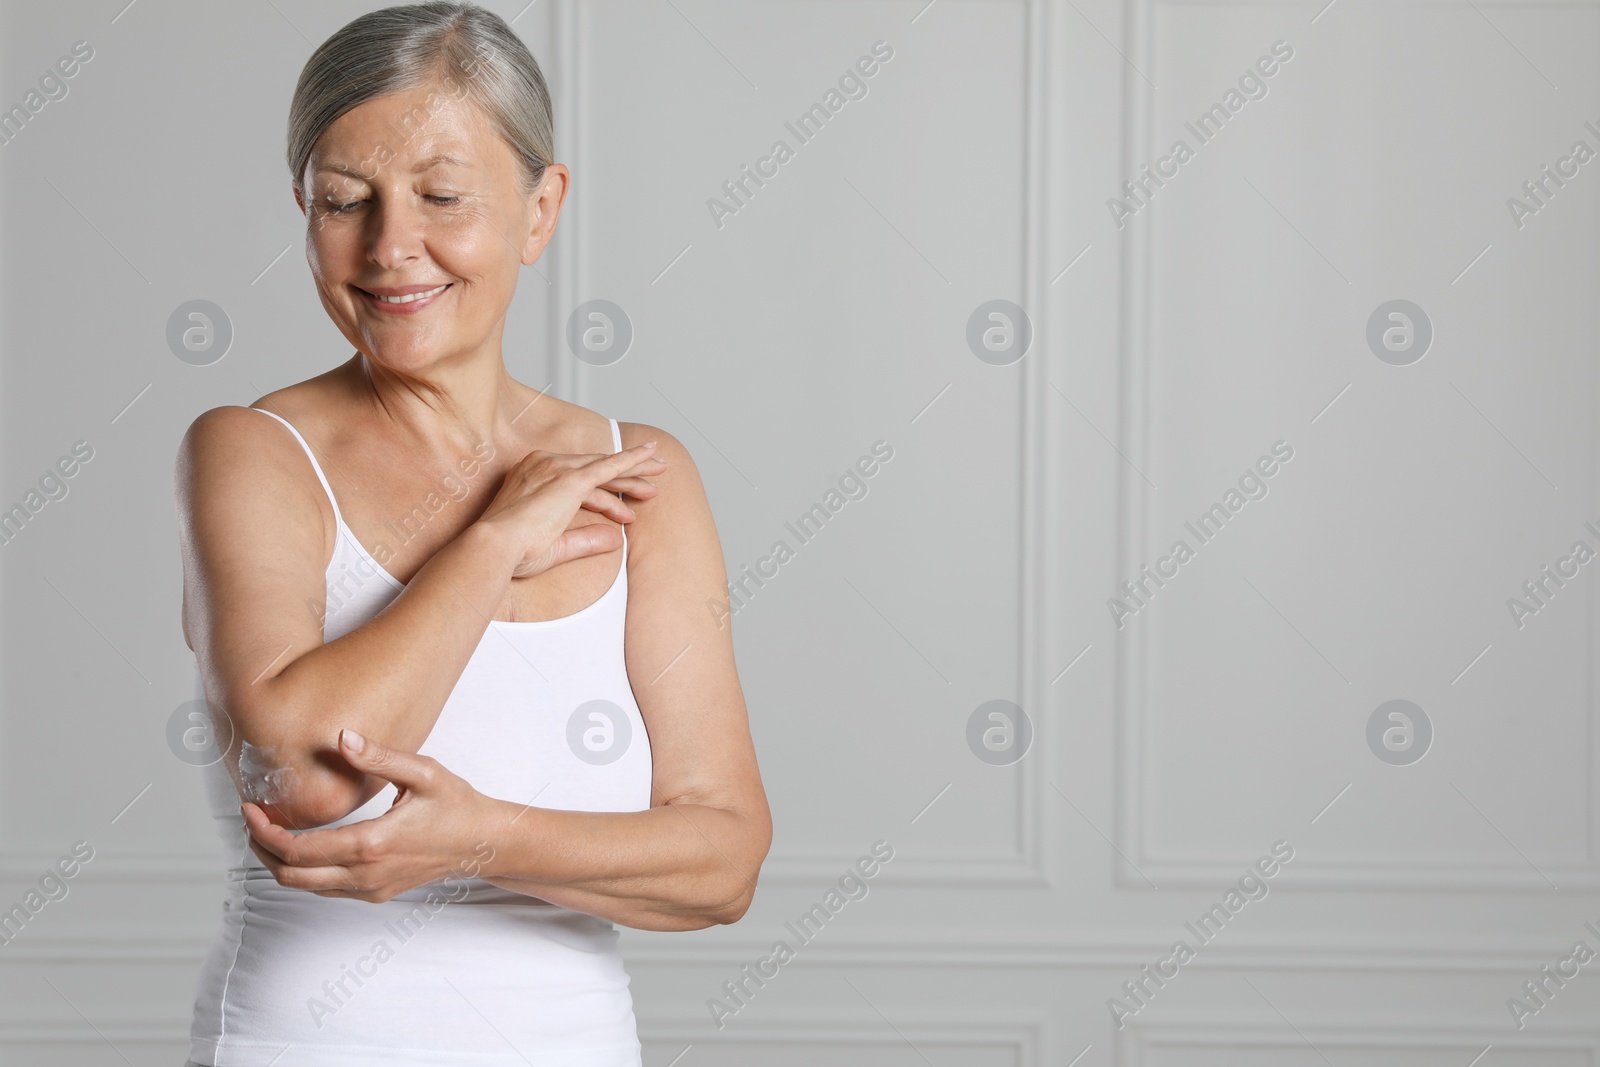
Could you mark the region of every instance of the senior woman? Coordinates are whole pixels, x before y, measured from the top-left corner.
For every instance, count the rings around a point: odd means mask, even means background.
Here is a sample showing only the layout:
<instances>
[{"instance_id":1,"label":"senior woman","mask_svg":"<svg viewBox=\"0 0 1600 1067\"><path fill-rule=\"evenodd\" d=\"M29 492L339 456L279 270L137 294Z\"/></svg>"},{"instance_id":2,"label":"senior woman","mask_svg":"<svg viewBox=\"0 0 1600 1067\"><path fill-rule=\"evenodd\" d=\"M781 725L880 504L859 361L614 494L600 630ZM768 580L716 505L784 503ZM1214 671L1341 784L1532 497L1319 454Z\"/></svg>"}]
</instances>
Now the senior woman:
<instances>
[{"instance_id":1,"label":"senior woman","mask_svg":"<svg viewBox=\"0 0 1600 1067\"><path fill-rule=\"evenodd\" d=\"M197 660L196 693L211 707L221 758L207 769L211 807L232 853L220 926L198 979L189 1057L207 1067L434 1065L612 1067L640 1064L640 1042L614 924L673 932L737 921L749 906L772 833L726 623L726 574L706 496L689 453L663 429L605 418L512 380L502 360L502 331L519 272L547 247L569 184L568 169L552 160L551 103L538 65L503 19L472 4L427 3L376 10L345 25L311 55L292 97L287 154L312 274L324 309L356 351L344 364L244 405L213 408L193 420L174 473L184 560L183 632Z\"/></svg>"}]
</instances>

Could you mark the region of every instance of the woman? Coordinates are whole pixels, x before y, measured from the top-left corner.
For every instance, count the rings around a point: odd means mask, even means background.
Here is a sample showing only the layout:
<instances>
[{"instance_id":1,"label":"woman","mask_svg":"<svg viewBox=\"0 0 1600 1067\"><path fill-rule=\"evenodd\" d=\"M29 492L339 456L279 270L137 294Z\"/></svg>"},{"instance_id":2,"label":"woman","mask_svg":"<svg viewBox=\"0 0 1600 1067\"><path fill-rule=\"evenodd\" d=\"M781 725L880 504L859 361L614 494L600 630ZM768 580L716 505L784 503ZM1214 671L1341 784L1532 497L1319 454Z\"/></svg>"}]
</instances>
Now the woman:
<instances>
[{"instance_id":1,"label":"woman","mask_svg":"<svg viewBox=\"0 0 1600 1067\"><path fill-rule=\"evenodd\" d=\"M219 931L199 977L189 1063L219 1067L444 1064L622 1067L641 1063L635 1019L614 925L686 931L738 920L749 906L772 833L723 612L727 581L708 503L689 453L662 429L608 419L513 381L502 362L501 335L521 266L534 264L552 235L570 176L552 157L551 105L539 67L503 19L473 4L427 3L370 12L337 31L307 62L291 103L288 154L295 199L307 219L307 256L323 307L357 352L343 365L242 406L216 407L193 421L174 471L185 564L184 634L198 661L197 692L212 707L222 758L207 770L212 807L233 856Z\"/></svg>"}]
</instances>

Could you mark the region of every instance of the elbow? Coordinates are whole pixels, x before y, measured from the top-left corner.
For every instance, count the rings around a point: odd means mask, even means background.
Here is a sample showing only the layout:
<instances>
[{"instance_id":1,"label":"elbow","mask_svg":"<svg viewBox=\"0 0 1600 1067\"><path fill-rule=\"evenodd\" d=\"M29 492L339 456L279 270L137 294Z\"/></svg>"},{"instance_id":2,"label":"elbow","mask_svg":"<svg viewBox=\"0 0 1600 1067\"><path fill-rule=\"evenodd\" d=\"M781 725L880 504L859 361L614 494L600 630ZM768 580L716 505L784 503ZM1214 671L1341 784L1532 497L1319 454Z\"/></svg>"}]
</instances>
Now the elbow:
<instances>
[{"instance_id":1,"label":"elbow","mask_svg":"<svg viewBox=\"0 0 1600 1067\"><path fill-rule=\"evenodd\" d=\"M295 830L318 828L342 819L360 805L351 803L349 790L319 774L310 773L303 767L290 763L262 772L250 773L241 768L240 797L259 806L273 823Z\"/></svg>"},{"instance_id":2,"label":"elbow","mask_svg":"<svg viewBox=\"0 0 1600 1067\"><path fill-rule=\"evenodd\" d=\"M343 818L360 805L347 802L344 790L310 787L298 783L266 793L245 793L244 798L258 805L273 823L294 830L307 830L325 826Z\"/></svg>"},{"instance_id":3,"label":"elbow","mask_svg":"<svg viewBox=\"0 0 1600 1067\"><path fill-rule=\"evenodd\" d=\"M739 871L739 877L730 879L726 895L722 898L725 902L709 910L708 915L713 924L730 925L737 922L746 914L754 900L760 869L770 849L772 834L770 815L765 815L756 821L753 828L754 836L748 864ZM744 869L749 871L747 878L743 873Z\"/></svg>"},{"instance_id":4,"label":"elbow","mask_svg":"<svg viewBox=\"0 0 1600 1067\"><path fill-rule=\"evenodd\" d=\"M218 737L231 737L226 756L241 800L258 804L273 822L299 831L340 821L367 801L387 784L352 767L339 752L336 730L333 737L326 737L327 727L305 710L305 701L278 676L252 685L247 692L231 694L227 704L233 714L217 725Z\"/></svg>"},{"instance_id":5,"label":"elbow","mask_svg":"<svg viewBox=\"0 0 1600 1067\"><path fill-rule=\"evenodd\" d=\"M754 890L747 887L746 891L741 893L729 902L709 911L708 916L711 920L710 925L730 925L737 922L745 915L754 899Z\"/></svg>"},{"instance_id":6,"label":"elbow","mask_svg":"<svg viewBox=\"0 0 1600 1067\"><path fill-rule=\"evenodd\" d=\"M367 800L361 794L364 775L348 765L334 750L319 747L311 748L287 742L257 744L240 737L237 758L237 786L242 799L259 805L273 822L297 830L310 829L338 821L357 809Z\"/></svg>"}]
</instances>

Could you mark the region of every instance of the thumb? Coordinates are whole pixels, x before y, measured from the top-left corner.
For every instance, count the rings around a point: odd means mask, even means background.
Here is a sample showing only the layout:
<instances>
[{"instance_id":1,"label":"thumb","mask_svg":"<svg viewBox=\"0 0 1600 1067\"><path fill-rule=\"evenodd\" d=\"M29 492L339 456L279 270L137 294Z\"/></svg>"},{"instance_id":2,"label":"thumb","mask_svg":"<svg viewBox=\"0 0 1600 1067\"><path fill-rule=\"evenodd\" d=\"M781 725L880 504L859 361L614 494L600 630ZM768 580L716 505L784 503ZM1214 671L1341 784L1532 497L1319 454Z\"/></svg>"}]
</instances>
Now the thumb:
<instances>
[{"instance_id":1,"label":"thumb","mask_svg":"<svg viewBox=\"0 0 1600 1067\"><path fill-rule=\"evenodd\" d=\"M426 784L432 777L431 759L403 751L366 738L352 729L342 727L339 740L342 753L351 765L400 786L411 788Z\"/></svg>"}]
</instances>

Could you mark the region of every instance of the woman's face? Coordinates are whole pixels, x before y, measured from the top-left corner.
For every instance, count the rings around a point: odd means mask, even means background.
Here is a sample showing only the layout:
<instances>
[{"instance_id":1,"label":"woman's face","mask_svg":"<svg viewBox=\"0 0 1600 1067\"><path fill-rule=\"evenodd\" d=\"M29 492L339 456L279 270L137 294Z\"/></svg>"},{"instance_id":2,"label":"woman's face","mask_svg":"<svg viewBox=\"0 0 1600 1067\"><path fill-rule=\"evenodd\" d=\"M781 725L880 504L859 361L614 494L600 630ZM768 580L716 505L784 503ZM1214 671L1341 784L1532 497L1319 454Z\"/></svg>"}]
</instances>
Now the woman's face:
<instances>
[{"instance_id":1,"label":"woman's face","mask_svg":"<svg viewBox=\"0 0 1600 1067\"><path fill-rule=\"evenodd\" d=\"M341 116L320 136L307 162L305 200L295 197L307 219L307 256L322 304L345 337L376 364L399 373L419 373L435 365L470 360L490 349L498 357L504 318L522 265L535 263L550 236L566 189L566 168L548 165L541 190L525 195L513 151L471 100L436 83L369 100ZM443 286L442 291L403 303L382 300Z\"/></svg>"}]
</instances>

